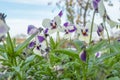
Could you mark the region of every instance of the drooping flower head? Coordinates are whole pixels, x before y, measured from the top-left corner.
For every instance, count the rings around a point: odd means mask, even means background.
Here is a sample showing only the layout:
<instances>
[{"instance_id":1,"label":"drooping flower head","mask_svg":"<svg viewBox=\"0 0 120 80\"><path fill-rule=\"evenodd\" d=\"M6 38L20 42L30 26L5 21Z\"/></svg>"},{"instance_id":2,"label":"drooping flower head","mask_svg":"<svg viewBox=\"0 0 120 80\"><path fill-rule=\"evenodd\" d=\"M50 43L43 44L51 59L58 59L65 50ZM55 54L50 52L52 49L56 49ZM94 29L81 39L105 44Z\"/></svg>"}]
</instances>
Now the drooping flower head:
<instances>
[{"instance_id":1,"label":"drooping flower head","mask_svg":"<svg viewBox=\"0 0 120 80\"><path fill-rule=\"evenodd\" d=\"M102 23L99 25L98 26L97 33L99 36L103 35L104 27Z\"/></svg>"},{"instance_id":2,"label":"drooping flower head","mask_svg":"<svg viewBox=\"0 0 120 80\"><path fill-rule=\"evenodd\" d=\"M101 1L99 0L93 0L93 7L97 12L98 10L98 3Z\"/></svg>"},{"instance_id":3,"label":"drooping flower head","mask_svg":"<svg viewBox=\"0 0 120 80\"><path fill-rule=\"evenodd\" d=\"M0 13L0 37L4 36L9 30L9 28L5 21L5 17L7 16L2 13Z\"/></svg>"},{"instance_id":4,"label":"drooping flower head","mask_svg":"<svg viewBox=\"0 0 120 80\"><path fill-rule=\"evenodd\" d=\"M81 60L85 62L86 60L86 55L87 57L86 52L84 49L82 52L80 52L79 56Z\"/></svg>"}]
</instances>

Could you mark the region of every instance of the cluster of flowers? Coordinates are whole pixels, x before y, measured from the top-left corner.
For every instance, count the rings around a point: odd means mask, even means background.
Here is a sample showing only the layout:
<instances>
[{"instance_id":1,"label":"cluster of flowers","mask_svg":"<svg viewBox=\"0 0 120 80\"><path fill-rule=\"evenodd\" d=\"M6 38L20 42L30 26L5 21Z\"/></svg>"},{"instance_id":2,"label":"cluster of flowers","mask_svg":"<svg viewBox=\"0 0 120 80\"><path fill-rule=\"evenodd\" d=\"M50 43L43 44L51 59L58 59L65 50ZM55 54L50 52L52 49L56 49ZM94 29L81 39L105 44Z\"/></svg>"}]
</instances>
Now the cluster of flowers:
<instances>
[{"instance_id":1,"label":"cluster of flowers","mask_svg":"<svg viewBox=\"0 0 120 80\"><path fill-rule=\"evenodd\" d=\"M31 49L33 49L34 53L41 56L45 56L44 57L49 53L50 49L49 42L48 44L47 38L50 37L50 34L56 32L63 32L65 37L63 38L68 38L70 39L71 34L79 34L83 36L85 36L85 37L90 35L89 31L90 33L90 30L85 26L81 26L77 25L77 26L74 24L69 23L71 22L65 22L61 27L61 18L63 14L63 11L60 11L59 14L52 19L44 19L42 23L43 29L42 27L38 28L33 25L29 25L28 28L27 32L29 36L30 35L31 35L37 32L37 34L35 38L31 41L28 47ZM6 34L9 30L9 28L6 23L4 19L5 19L6 16L4 14L0 14L0 38L5 35L5 32ZM98 26L98 27L96 31L96 33L99 35L97 36L102 36L104 29L104 27L102 23L99 25ZM98 11L98 2L99 4L100 0L93 0L93 6L96 11L97 13ZM86 52L84 49L80 54L80 58L84 61L86 61ZM100 54L98 53L97 52L96 57L99 57ZM69 38L68 36L69 34Z\"/></svg>"}]
</instances>

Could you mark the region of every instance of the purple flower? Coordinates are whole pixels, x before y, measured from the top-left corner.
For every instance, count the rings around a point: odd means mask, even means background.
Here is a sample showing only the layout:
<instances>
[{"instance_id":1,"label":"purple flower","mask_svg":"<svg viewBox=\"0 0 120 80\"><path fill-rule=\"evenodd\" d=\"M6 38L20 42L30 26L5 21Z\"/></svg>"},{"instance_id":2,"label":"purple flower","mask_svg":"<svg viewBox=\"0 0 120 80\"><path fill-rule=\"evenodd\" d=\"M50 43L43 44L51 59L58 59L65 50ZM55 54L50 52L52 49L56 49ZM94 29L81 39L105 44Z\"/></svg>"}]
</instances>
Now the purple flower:
<instances>
[{"instance_id":1,"label":"purple flower","mask_svg":"<svg viewBox=\"0 0 120 80\"><path fill-rule=\"evenodd\" d=\"M79 56L82 61L86 61L86 51L84 49L80 54Z\"/></svg>"},{"instance_id":2,"label":"purple flower","mask_svg":"<svg viewBox=\"0 0 120 80\"><path fill-rule=\"evenodd\" d=\"M41 44L45 39L43 36L37 36L38 39Z\"/></svg>"},{"instance_id":3,"label":"purple flower","mask_svg":"<svg viewBox=\"0 0 120 80\"><path fill-rule=\"evenodd\" d=\"M98 3L101 1L99 0L93 0L93 6L95 10L98 10Z\"/></svg>"},{"instance_id":4,"label":"purple flower","mask_svg":"<svg viewBox=\"0 0 120 80\"><path fill-rule=\"evenodd\" d=\"M61 10L58 15L61 17L63 15L63 11Z\"/></svg>"},{"instance_id":5,"label":"purple flower","mask_svg":"<svg viewBox=\"0 0 120 80\"><path fill-rule=\"evenodd\" d=\"M29 25L28 27L27 34L32 35L30 34L34 34L39 31L38 30L34 25Z\"/></svg>"},{"instance_id":6,"label":"purple flower","mask_svg":"<svg viewBox=\"0 0 120 80\"><path fill-rule=\"evenodd\" d=\"M100 37L101 36L103 31L104 31L104 27L102 23L98 26L97 33Z\"/></svg>"}]
</instances>

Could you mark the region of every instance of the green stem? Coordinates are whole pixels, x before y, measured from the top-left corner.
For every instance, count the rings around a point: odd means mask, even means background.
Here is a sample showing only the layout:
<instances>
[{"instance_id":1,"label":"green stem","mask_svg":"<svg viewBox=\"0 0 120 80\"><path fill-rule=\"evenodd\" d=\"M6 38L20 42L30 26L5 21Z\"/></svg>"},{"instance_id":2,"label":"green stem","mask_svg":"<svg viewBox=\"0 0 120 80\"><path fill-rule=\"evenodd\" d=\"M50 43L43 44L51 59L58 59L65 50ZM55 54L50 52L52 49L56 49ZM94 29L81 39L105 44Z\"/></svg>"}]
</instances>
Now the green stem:
<instances>
[{"instance_id":1,"label":"green stem","mask_svg":"<svg viewBox=\"0 0 120 80\"><path fill-rule=\"evenodd\" d=\"M95 11L94 10L92 21L90 34L89 45L91 43L92 39L92 37L93 27L95 15Z\"/></svg>"}]
</instances>

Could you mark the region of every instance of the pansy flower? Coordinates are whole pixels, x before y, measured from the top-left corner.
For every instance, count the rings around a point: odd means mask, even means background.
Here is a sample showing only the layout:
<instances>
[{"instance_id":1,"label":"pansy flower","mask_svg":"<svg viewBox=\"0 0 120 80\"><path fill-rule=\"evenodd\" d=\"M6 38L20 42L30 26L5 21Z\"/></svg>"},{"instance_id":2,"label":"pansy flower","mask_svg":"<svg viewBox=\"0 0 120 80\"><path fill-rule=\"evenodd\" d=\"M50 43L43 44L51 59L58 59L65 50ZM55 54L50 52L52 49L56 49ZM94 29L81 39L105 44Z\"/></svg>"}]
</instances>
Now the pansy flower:
<instances>
[{"instance_id":1,"label":"pansy flower","mask_svg":"<svg viewBox=\"0 0 120 80\"><path fill-rule=\"evenodd\" d=\"M9 28L5 21L5 17L6 17L4 14L0 13L0 37L4 36L9 30Z\"/></svg>"},{"instance_id":2,"label":"pansy flower","mask_svg":"<svg viewBox=\"0 0 120 80\"><path fill-rule=\"evenodd\" d=\"M45 41L48 35L48 33L47 35L48 29L38 28L34 27L36 26L30 25L29 24L27 33L30 35L35 33L38 32L38 33L35 38L35 39L30 42L28 46L29 48L33 49L33 51L36 55L43 56L45 55L48 50L46 49L49 48L45 45Z\"/></svg>"},{"instance_id":3,"label":"pansy flower","mask_svg":"<svg viewBox=\"0 0 120 80\"><path fill-rule=\"evenodd\" d=\"M75 33L77 29L75 25L68 22L67 22L63 24L64 34L65 32L65 37L68 38L72 36L73 34L74 36L74 32Z\"/></svg>"},{"instance_id":4,"label":"pansy flower","mask_svg":"<svg viewBox=\"0 0 120 80\"><path fill-rule=\"evenodd\" d=\"M48 28L49 29L49 33L53 33L61 30L60 23L61 25L61 17L63 14L63 12L61 10L58 15L53 18L52 20L50 19L44 19L42 23L43 27Z\"/></svg>"}]
</instances>

